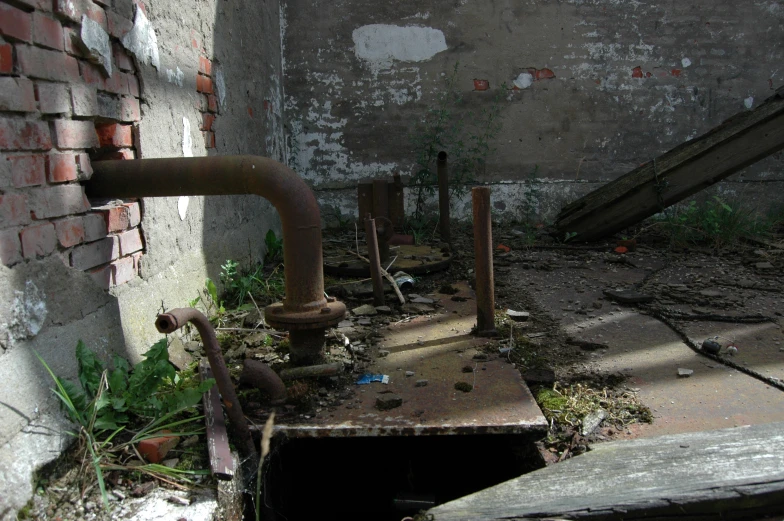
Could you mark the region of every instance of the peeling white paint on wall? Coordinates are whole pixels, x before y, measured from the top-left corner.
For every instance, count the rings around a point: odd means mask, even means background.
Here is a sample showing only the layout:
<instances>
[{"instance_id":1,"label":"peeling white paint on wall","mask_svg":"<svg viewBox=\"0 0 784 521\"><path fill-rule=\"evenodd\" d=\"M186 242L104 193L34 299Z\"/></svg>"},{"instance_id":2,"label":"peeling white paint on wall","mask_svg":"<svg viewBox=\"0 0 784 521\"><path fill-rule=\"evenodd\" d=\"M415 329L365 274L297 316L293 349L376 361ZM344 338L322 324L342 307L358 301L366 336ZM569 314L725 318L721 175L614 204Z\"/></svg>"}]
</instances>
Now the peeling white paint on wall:
<instances>
[{"instance_id":1,"label":"peeling white paint on wall","mask_svg":"<svg viewBox=\"0 0 784 521\"><path fill-rule=\"evenodd\" d=\"M267 124L267 130L265 138L266 151L268 156L279 161L284 161L285 151L285 143L283 139L284 132L283 123L283 114L282 89L278 75L271 75L267 97L270 105L267 107L268 113L266 120Z\"/></svg>"},{"instance_id":2,"label":"peeling white paint on wall","mask_svg":"<svg viewBox=\"0 0 784 521\"><path fill-rule=\"evenodd\" d=\"M754 102L754 96L750 96L744 99L744 105L746 109L752 109Z\"/></svg>"},{"instance_id":3,"label":"peeling white paint on wall","mask_svg":"<svg viewBox=\"0 0 784 521\"><path fill-rule=\"evenodd\" d=\"M513 80L513 85L519 89L525 89L529 87L533 84L533 79L534 81L533 75L527 72L523 72L518 75L518 77Z\"/></svg>"},{"instance_id":4,"label":"peeling white paint on wall","mask_svg":"<svg viewBox=\"0 0 784 521\"><path fill-rule=\"evenodd\" d=\"M188 118L184 117L182 118L183 128L182 147L183 157L193 157L193 153L192 149L193 145L191 133L190 128L190 124Z\"/></svg>"},{"instance_id":5,"label":"peeling white paint on wall","mask_svg":"<svg viewBox=\"0 0 784 521\"><path fill-rule=\"evenodd\" d=\"M174 84L180 87L184 87L184 72L177 66L175 72L168 68L166 71L166 80L170 83Z\"/></svg>"},{"instance_id":6,"label":"peeling white paint on wall","mask_svg":"<svg viewBox=\"0 0 784 521\"><path fill-rule=\"evenodd\" d=\"M688 68L692 63L690 59L688 57L684 57L681 61L682 65L684 68Z\"/></svg>"},{"instance_id":7,"label":"peeling white paint on wall","mask_svg":"<svg viewBox=\"0 0 784 521\"><path fill-rule=\"evenodd\" d=\"M156 34L154 29L145 15L143 10L137 6L132 30L127 33L121 40L123 46L130 52L134 54L139 62L153 66L157 69L161 68Z\"/></svg>"},{"instance_id":8,"label":"peeling white paint on wall","mask_svg":"<svg viewBox=\"0 0 784 521\"><path fill-rule=\"evenodd\" d=\"M180 196L177 201L178 213L181 221L184 221L187 215L187 211L189 204L189 196Z\"/></svg>"},{"instance_id":9,"label":"peeling white paint on wall","mask_svg":"<svg viewBox=\"0 0 784 521\"><path fill-rule=\"evenodd\" d=\"M219 105L223 109L225 109L226 93L226 89L225 80L222 68L214 65L213 67L215 71L215 85L216 93Z\"/></svg>"},{"instance_id":10,"label":"peeling white paint on wall","mask_svg":"<svg viewBox=\"0 0 784 521\"><path fill-rule=\"evenodd\" d=\"M373 72L391 67L393 61L414 62L419 62L428 60L437 54L447 49L445 38L442 31L429 27L407 26L403 27L385 24L370 24L355 29L352 34L357 58L367 63Z\"/></svg>"}]
</instances>

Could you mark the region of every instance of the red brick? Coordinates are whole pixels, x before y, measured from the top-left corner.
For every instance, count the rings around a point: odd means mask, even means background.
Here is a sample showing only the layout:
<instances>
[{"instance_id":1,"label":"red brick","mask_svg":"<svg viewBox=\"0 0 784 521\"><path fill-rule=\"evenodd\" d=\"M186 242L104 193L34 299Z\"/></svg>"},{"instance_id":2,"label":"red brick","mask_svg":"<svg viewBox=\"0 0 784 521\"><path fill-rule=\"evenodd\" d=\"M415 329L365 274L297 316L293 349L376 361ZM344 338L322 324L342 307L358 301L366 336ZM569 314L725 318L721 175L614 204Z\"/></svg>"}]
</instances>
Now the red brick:
<instances>
[{"instance_id":1,"label":"red brick","mask_svg":"<svg viewBox=\"0 0 784 521\"><path fill-rule=\"evenodd\" d=\"M27 205L25 195L18 193L11 193L7 192L0 195L0 226L5 227L10 226L27 224L30 220L30 214Z\"/></svg>"},{"instance_id":2,"label":"red brick","mask_svg":"<svg viewBox=\"0 0 784 521\"><path fill-rule=\"evenodd\" d=\"M24 228L21 232L22 253L24 258L28 259L47 256L55 250L57 243L55 229L53 223L45 223Z\"/></svg>"},{"instance_id":3,"label":"red brick","mask_svg":"<svg viewBox=\"0 0 784 521\"><path fill-rule=\"evenodd\" d=\"M478 79L474 79L473 82L475 91L484 91L488 90L490 86L489 81L490 80Z\"/></svg>"},{"instance_id":4,"label":"red brick","mask_svg":"<svg viewBox=\"0 0 784 521\"><path fill-rule=\"evenodd\" d=\"M99 108L96 88L85 85L71 85L71 101L74 116L91 117L99 114Z\"/></svg>"},{"instance_id":5,"label":"red brick","mask_svg":"<svg viewBox=\"0 0 784 521\"><path fill-rule=\"evenodd\" d=\"M64 49L63 42L63 29L60 22L40 12L33 12L33 41L39 45L62 51Z\"/></svg>"},{"instance_id":6,"label":"red brick","mask_svg":"<svg viewBox=\"0 0 784 521\"><path fill-rule=\"evenodd\" d=\"M100 213L91 213L83 217L83 225L85 233L85 242L92 242L103 238L107 236L107 229L106 222L103 215Z\"/></svg>"},{"instance_id":7,"label":"red brick","mask_svg":"<svg viewBox=\"0 0 784 521\"><path fill-rule=\"evenodd\" d=\"M45 157L42 155L12 156L7 158L11 166L13 185L18 188L32 186L43 185L45 182Z\"/></svg>"},{"instance_id":8,"label":"red brick","mask_svg":"<svg viewBox=\"0 0 784 521\"><path fill-rule=\"evenodd\" d=\"M138 443L137 448L140 454L151 463L160 463L169 451L176 446L179 441L179 437L175 436L162 436L155 438L149 438ZM162 434L167 434L171 431L162 431Z\"/></svg>"},{"instance_id":9,"label":"red brick","mask_svg":"<svg viewBox=\"0 0 784 521\"><path fill-rule=\"evenodd\" d=\"M72 82L78 82L80 78L78 62L75 58L64 53L50 50L27 46L17 46L17 57L22 73L30 77L55 81Z\"/></svg>"},{"instance_id":10,"label":"red brick","mask_svg":"<svg viewBox=\"0 0 784 521\"><path fill-rule=\"evenodd\" d=\"M52 4L51 0L12 0L12 3L30 8L32 10L51 12L52 8Z\"/></svg>"},{"instance_id":11,"label":"red brick","mask_svg":"<svg viewBox=\"0 0 784 521\"><path fill-rule=\"evenodd\" d=\"M5 150L48 150L52 148L52 143L49 130L49 126L47 122L25 120L5 118L0 117L0 149Z\"/></svg>"},{"instance_id":12,"label":"red brick","mask_svg":"<svg viewBox=\"0 0 784 521\"><path fill-rule=\"evenodd\" d=\"M82 217L72 217L54 222L57 239L61 246L68 248L84 242L85 232Z\"/></svg>"},{"instance_id":13,"label":"red brick","mask_svg":"<svg viewBox=\"0 0 784 521\"><path fill-rule=\"evenodd\" d=\"M99 144L98 136L93 123L89 121L65 120L59 119L54 121L54 135L58 148L63 149L98 148Z\"/></svg>"},{"instance_id":14,"label":"red brick","mask_svg":"<svg viewBox=\"0 0 784 521\"><path fill-rule=\"evenodd\" d=\"M103 90L105 87L106 78L104 72L99 67L85 61L79 61L78 65L81 75L82 80L87 84L97 87L99 89Z\"/></svg>"},{"instance_id":15,"label":"red brick","mask_svg":"<svg viewBox=\"0 0 784 521\"><path fill-rule=\"evenodd\" d=\"M124 73L114 68L112 76L105 79L104 83L103 90L116 94L128 94L128 85Z\"/></svg>"},{"instance_id":16,"label":"red brick","mask_svg":"<svg viewBox=\"0 0 784 521\"><path fill-rule=\"evenodd\" d=\"M553 71L547 68L542 69L535 70L535 79L538 80L551 79L556 77Z\"/></svg>"},{"instance_id":17,"label":"red brick","mask_svg":"<svg viewBox=\"0 0 784 521\"><path fill-rule=\"evenodd\" d=\"M643 78L643 72L640 66L633 68L632 75L633 78Z\"/></svg>"},{"instance_id":18,"label":"red brick","mask_svg":"<svg viewBox=\"0 0 784 521\"><path fill-rule=\"evenodd\" d=\"M126 125L115 123L96 125L96 130L98 134L101 147L113 147L120 148L133 146L132 133L132 125Z\"/></svg>"},{"instance_id":19,"label":"red brick","mask_svg":"<svg viewBox=\"0 0 784 521\"><path fill-rule=\"evenodd\" d=\"M78 176L74 154L67 153L65 154L54 154L47 156L47 175L49 183L56 184L76 180Z\"/></svg>"},{"instance_id":20,"label":"red brick","mask_svg":"<svg viewBox=\"0 0 784 521\"><path fill-rule=\"evenodd\" d=\"M212 81L209 77L199 74L196 79L196 84L197 92L208 94L212 94L213 92L212 85Z\"/></svg>"},{"instance_id":21,"label":"red brick","mask_svg":"<svg viewBox=\"0 0 784 521\"><path fill-rule=\"evenodd\" d=\"M104 289L108 289L111 287L112 279L112 273L113 271L112 266L108 265L86 271L97 285Z\"/></svg>"},{"instance_id":22,"label":"red brick","mask_svg":"<svg viewBox=\"0 0 784 521\"><path fill-rule=\"evenodd\" d=\"M120 110L121 121L130 122L135 122L141 120L139 100L133 97L123 96L125 97L121 97Z\"/></svg>"},{"instance_id":23,"label":"red brick","mask_svg":"<svg viewBox=\"0 0 784 521\"><path fill-rule=\"evenodd\" d=\"M64 49L68 54L80 57L85 57L85 50L80 44L81 39L80 34L77 30L67 27L63 27L63 35Z\"/></svg>"},{"instance_id":24,"label":"red brick","mask_svg":"<svg viewBox=\"0 0 784 521\"><path fill-rule=\"evenodd\" d=\"M123 36L132 30L133 26L133 21L122 16L110 10L106 11L108 29L107 31L111 37L112 36L118 39L122 39Z\"/></svg>"},{"instance_id":25,"label":"red brick","mask_svg":"<svg viewBox=\"0 0 784 521\"><path fill-rule=\"evenodd\" d=\"M58 217L86 212L90 209L90 205L84 193L84 189L81 185L75 184L64 184L36 189L30 195L29 205L32 213L37 220L48 219L54 217Z\"/></svg>"},{"instance_id":26,"label":"red brick","mask_svg":"<svg viewBox=\"0 0 784 521\"><path fill-rule=\"evenodd\" d=\"M6 43L2 43L0 46L0 74L13 74L13 49L11 44Z\"/></svg>"},{"instance_id":27,"label":"red brick","mask_svg":"<svg viewBox=\"0 0 784 521\"><path fill-rule=\"evenodd\" d=\"M127 84L127 91L131 96L136 97L140 97L140 90L138 78L133 74L124 74L125 79Z\"/></svg>"},{"instance_id":28,"label":"red brick","mask_svg":"<svg viewBox=\"0 0 784 521\"><path fill-rule=\"evenodd\" d=\"M203 74L207 76L211 76L212 62L207 57L199 56L199 70L198 72Z\"/></svg>"},{"instance_id":29,"label":"red brick","mask_svg":"<svg viewBox=\"0 0 784 521\"><path fill-rule=\"evenodd\" d=\"M106 228L109 233L121 232L127 230L130 226L130 215L127 207L123 206L115 206L117 207L99 208L103 214L106 224Z\"/></svg>"},{"instance_id":30,"label":"red brick","mask_svg":"<svg viewBox=\"0 0 784 521\"><path fill-rule=\"evenodd\" d=\"M42 83L38 82L36 85L36 98L39 103L39 109L44 114L70 114L71 110L71 96L66 85L58 83Z\"/></svg>"},{"instance_id":31,"label":"red brick","mask_svg":"<svg viewBox=\"0 0 784 521\"><path fill-rule=\"evenodd\" d=\"M14 39L27 42L31 42L32 38L32 15L20 9L18 9L5 3L0 3L0 34L10 39Z\"/></svg>"},{"instance_id":32,"label":"red brick","mask_svg":"<svg viewBox=\"0 0 784 521\"><path fill-rule=\"evenodd\" d=\"M0 77L0 111L17 112L37 112L35 94L32 81L26 78Z\"/></svg>"},{"instance_id":33,"label":"red brick","mask_svg":"<svg viewBox=\"0 0 784 521\"><path fill-rule=\"evenodd\" d=\"M130 56L120 44L115 43L113 46L113 52L115 65L122 71L134 71L134 66L132 58Z\"/></svg>"},{"instance_id":34,"label":"red brick","mask_svg":"<svg viewBox=\"0 0 784 521\"><path fill-rule=\"evenodd\" d=\"M141 263L143 255L143 253L142 252L138 252L134 254L133 253L132 257L134 261L134 269L135 273L140 274L141 274Z\"/></svg>"},{"instance_id":35,"label":"red brick","mask_svg":"<svg viewBox=\"0 0 784 521\"><path fill-rule=\"evenodd\" d=\"M205 148L215 148L215 136L214 132L206 131L208 132L202 132L205 142Z\"/></svg>"},{"instance_id":36,"label":"red brick","mask_svg":"<svg viewBox=\"0 0 784 521\"><path fill-rule=\"evenodd\" d=\"M210 95L208 96L207 97L207 110L210 112L215 113L218 111L217 102L217 97L214 95Z\"/></svg>"},{"instance_id":37,"label":"red brick","mask_svg":"<svg viewBox=\"0 0 784 521\"><path fill-rule=\"evenodd\" d=\"M14 228L0 231L0 262L6 266L10 266L23 260L18 228Z\"/></svg>"},{"instance_id":38,"label":"red brick","mask_svg":"<svg viewBox=\"0 0 784 521\"><path fill-rule=\"evenodd\" d=\"M129 216L129 227L133 228L139 225L141 220L140 204L137 201L132 203L125 203L124 206L128 208Z\"/></svg>"},{"instance_id":39,"label":"red brick","mask_svg":"<svg viewBox=\"0 0 784 521\"><path fill-rule=\"evenodd\" d=\"M143 245L141 235L139 229L136 228L118 235L120 244L120 256L127 256L143 249Z\"/></svg>"},{"instance_id":40,"label":"red brick","mask_svg":"<svg viewBox=\"0 0 784 521\"><path fill-rule=\"evenodd\" d=\"M214 114L207 113L203 113L202 115L203 117L202 130L208 131L212 130L212 126L214 122L215 118Z\"/></svg>"},{"instance_id":41,"label":"red brick","mask_svg":"<svg viewBox=\"0 0 784 521\"><path fill-rule=\"evenodd\" d=\"M672 76L678 77L681 75L682 71L681 69L672 69L671 72Z\"/></svg>"},{"instance_id":42,"label":"red brick","mask_svg":"<svg viewBox=\"0 0 784 521\"><path fill-rule=\"evenodd\" d=\"M91 165L91 161L87 153L80 153L77 157L77 162L79 169L78 179L81 181L85 181L90 179L93 173L93 170Z\"/></svg>"},{"instance_id":43,"label":"red brick","mask_svg":"<svg viewBox=\"0 0 784 521\"><path fill-rule=\"evenodd\" d=\"M115 236L110 236L97 241L84 244L75 247L71 255L71 266L80 270L85 270L111 262L119 257L119 242Z\"/></svg>"},{"instance_id":44,"label":"red brick","mask_svg":"<svg viewBox=\"0 0 784 521\"><path fill-rule=\"evenodd\" d=\"M126 283L133 279L137 276L137 272L135 266L134 258L130 256L121 258L116 261L112 262L113 274L113 285L118 286Z\"/></svg>"}]
</instances>

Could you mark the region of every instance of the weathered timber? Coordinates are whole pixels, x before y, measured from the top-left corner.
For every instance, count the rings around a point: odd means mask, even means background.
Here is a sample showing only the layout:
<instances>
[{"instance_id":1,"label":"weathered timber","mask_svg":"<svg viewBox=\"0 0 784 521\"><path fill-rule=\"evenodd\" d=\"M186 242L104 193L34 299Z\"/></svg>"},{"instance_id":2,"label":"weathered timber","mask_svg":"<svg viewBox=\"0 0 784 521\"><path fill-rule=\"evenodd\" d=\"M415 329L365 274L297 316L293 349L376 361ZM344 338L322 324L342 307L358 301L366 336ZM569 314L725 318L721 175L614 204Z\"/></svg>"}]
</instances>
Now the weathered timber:
<instances>
[{"instance_id":1,"label":"weathered timber","mask_svg":"<svg viewBox=\"0 0 784 521\"><path fill-rule=\"evenodd\" d=\"M779 88L776 93L755 109L738 114L700 137L686 142L562 208L557 218L556 227L560 235L576 233L573 240L586 241L599 239L634 224L754 163L759 160L784 148L784 88Z\"/></svg>"},{"instance_id":2,"label":"weathered timber","mask_svg":"<svg viewBox=\"0 0 784 521\"><path fill-rule=\"evenodd\" d=\"M784 514L784 422L712 431L673 435L654 438L598 444L590 452L431 509L435 521L472 520L516 520L561 517L569 519L614 520L668 520L684 518L689 520L746 519L750 516Z\"/></svg>"}]
</instances>

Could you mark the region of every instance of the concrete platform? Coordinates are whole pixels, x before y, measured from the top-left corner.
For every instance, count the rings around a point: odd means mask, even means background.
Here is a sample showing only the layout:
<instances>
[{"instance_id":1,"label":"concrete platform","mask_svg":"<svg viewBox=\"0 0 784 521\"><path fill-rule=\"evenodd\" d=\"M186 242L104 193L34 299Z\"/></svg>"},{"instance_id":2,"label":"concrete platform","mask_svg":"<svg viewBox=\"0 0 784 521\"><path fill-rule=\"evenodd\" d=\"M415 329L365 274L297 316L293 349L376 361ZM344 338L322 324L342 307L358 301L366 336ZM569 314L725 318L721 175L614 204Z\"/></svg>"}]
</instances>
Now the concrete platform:
<instances>
[{"instance_id":1,"label":"concrete platform","mask_svg":"<svg viewBox=\"0 0 784 521\"><path fill-rule=\"evenodd\" d=\"M472 336L470 331L476 321L473 294L466 284L459 284L459 293L442 301L443 307L431 314L417 316L388 327L378 345L379 350L389 352L384 356L378 357L368 369L370 373L388 375L388 384L377 382L357 386L354 400L337 408L327 416L321 415L304 423L275 425L275 430L291 437L332 437L531 433L545 435L547 422L517 369L496 353L485 354L482 349L489 340ZM377 399L395 395L403 401L400 406L387 410L377 408ZM468 393L454 388L457 382L468 383L472 388Z\"/></svg>"}]
</instances>

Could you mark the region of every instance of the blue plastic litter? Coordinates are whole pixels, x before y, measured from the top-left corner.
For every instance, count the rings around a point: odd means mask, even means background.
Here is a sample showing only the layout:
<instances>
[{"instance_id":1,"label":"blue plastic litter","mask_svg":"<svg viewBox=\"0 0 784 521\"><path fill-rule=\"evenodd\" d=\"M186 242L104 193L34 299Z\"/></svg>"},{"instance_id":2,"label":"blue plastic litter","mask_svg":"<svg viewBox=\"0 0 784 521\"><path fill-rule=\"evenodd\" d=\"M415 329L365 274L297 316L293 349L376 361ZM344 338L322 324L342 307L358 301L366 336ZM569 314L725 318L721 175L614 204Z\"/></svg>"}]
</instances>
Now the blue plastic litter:
<instances>
[{"instance_id":1,"label":"blue plastic litter","mask_svg":"<svg viewBox=\"0 0 784 521\"><path fill-rule=\"evenodd\" d=\"M389 376L387 375L366 373L359 378L356 383L360 385L368 384L374 382L380 382L384 384L388 384L389 380Z\"/></svg>"}]
</instances>

